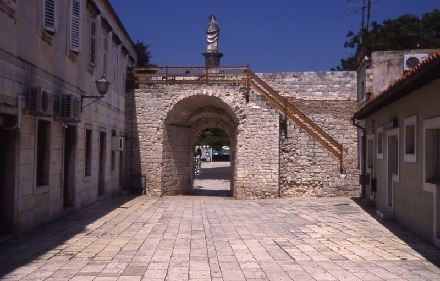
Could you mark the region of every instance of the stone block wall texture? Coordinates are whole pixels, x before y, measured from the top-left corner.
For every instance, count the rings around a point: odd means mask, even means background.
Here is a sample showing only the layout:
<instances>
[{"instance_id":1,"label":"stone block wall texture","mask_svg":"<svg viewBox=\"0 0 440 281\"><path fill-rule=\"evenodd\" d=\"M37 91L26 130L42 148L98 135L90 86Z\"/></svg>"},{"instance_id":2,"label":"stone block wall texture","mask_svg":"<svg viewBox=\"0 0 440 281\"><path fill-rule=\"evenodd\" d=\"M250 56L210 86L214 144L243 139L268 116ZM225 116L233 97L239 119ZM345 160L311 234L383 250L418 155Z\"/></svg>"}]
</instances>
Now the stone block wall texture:
<instances>
[{"instance_id":1,"label":"stone block wall texture","mask_svg":"<svg viewBox=\"0 0 440 281\"><path fill-rule=\"evenodd\" d=\"M132 108L133 112L127 115L127 128L132 128L129 138L132 159L130 163L130 174L140 174L146 177L148 195L164 195L187 194L191 191L194 148L194 140L197 133L194 128L203 129L208 128L216 122L227 132L232 140L232 164L234 170L231 176L234 197L239 199L260 198L275 198L279 196L279 115L277 111L269 107L264 106L259 99L248 103L240 91L240 86L214 86L174 85L176 86L147 86L131 93L132 97L127 99L127 106Z\"/></svg>"},{"instance_id":2,"label":"stone block wall texture","mask_svg":"<svg viewBox=\"0 0 440 281\"><path fill-rule=\"evenodd\" d=\"M358 196L360 191L358 180L359 171L357 157L357 129L352 125L351 116L357 107L356 78L356 72L342 72L331 71L327 72L270 73L257 74L259 76L316 124L343 146L343 166L345 173L340 175L340 165L338 159L291 120L287 124L287 128L281 128L280 139L280 195L288 196Z\"/></svg>"},{"instance_id":3,"label":"stone block wall texture","mask_svg":"<svg viewBox=\"0 0 440 281\"><path fill-rule=\"evenodd\" d=\"M232 148L232 176L233 196L238 199L271 198L286 196L359 196L357 152L357 129L351 125L351 116L357 107L356 90L356 74L352 72L303 72L301 73L267 73L258 75L337 141L343 145L344 173L340 175L340 164L337 158L292 121L288 121L287 128L280 124L282 114L266 101L255 91L251 91L249 103L247 104L239 86L211 85L197 85L145 86L130 93L126 100L128 111L126 128L130 133L127 148L131 155L129 173L146 176L147 195L163 195L186 194L191 192L192 178L192 160L194 141L197 131L215 124L227 131L234 144ZM197 118L198 113L204 118L196 122ZM199 113L201 108L207 108L203 113Z\"/></svg>"}]
</instances>

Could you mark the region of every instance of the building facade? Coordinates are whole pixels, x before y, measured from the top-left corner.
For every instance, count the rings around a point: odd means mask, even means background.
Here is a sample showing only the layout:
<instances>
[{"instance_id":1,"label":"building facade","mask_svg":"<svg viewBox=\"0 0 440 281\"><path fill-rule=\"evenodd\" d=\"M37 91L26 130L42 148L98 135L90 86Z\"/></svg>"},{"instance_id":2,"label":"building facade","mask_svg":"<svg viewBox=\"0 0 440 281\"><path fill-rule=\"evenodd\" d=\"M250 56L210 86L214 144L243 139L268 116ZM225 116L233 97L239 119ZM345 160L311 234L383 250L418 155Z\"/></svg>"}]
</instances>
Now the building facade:
<instances>
[{"instance_id":1,"label":"building facade","mask_svg":"<svg viewBox=\"0 0 440 281\"><path fill-rule=\"evenodd\" d=\"M440 87L440 53L432 50L419 50L415 52L389 52L373 53L371 61L364 61L360 68L363 72L358 76L362 81L365 70L369 70L373 78L370 84L373 90L363 99L362 93L358 92L361 104L352 117L363 130L362 148L365 153L360 158L363 167L364 181L363 199L376 205L378 216L385 219L392 218L422 237L440 247L440 203L438 190L440 179L440 99L439 91ZM392 71L388 71L391 64L396 66L400 73L400 77L383 82L383 78L394 76ZM406 65L410 59L414 57L422 62L416 66L412 65ZM380 73L380 63L385 66ZM375 58L379 60L379 65L375 65ZM395 65L392 61L400 62Z\"/></svg>"},{"instance_id":2,"label":"building facade","mask_svg":"<svg viewBox=\"0 0 440 281\"><path fill-rule=\"evenodd\" d=\"M0 0L0 24L2 28L0 43L0 170L1 235L5 235L23 232L57 218L72 210L82 208L96 202L100 199L117 193L124 184L124 137L126 133L125 122L125 84L126 68L135 65L136 57L133 43L110 4L107 0L38 0L34 1L12 0ZM111 85L102 99L95 82L104 77Z\"/></svg>"}]
</instances>

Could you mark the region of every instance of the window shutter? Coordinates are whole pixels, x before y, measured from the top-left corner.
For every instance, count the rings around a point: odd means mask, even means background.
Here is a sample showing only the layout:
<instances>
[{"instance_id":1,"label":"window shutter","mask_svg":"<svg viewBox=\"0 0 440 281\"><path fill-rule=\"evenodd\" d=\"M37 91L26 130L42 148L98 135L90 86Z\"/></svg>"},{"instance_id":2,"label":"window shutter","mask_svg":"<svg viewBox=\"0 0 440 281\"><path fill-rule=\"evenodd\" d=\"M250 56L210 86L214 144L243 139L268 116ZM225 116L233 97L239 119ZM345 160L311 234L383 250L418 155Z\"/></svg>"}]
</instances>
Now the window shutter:
<instances>
[{"instance_id":1,"label":"window shutter","mask_svg":"<svg viewBox=\"0 0 440 281\"><path fill-rule=\"evenodd\" d=\"M117 48L115 48L114 51L114 59L113 72L114 78L113 80L116 86L118 83L118 67L119 53Z\"/></svg>"},{"instance_id":2,"label":"window shutter","mask_svg":"<svg viewBox=\"0 0 440 281\"><path fill-rule=\"evenodd\" d=\"M89 63L94 66L96 63L96 20L92 18L90 18L90 22L89 39Z\"/></svg>"},{"instance_id":3,"label":"window shutter","mask_svg":"<svg viewBox=\"0 0 440 281\"><path fill-rule=\"evenodd\" d=\"M75 52L79 52L80 50L81 44L81 0L71 0L70 26L70 49Z\"/></svg>"},{"instance_id":4,"label":"window shutter","mask_svg":"<svg viewBox=\"0 0 440 281\"><path fill-rule=\"evenodd\" d=\"M102 70L102 74L103 76L107 76L108 60L108 37L109 36L105 35L103 37L103 59Z\"/></svg>"},{"instance_id":5,"label":"window shutter","mask_svg":"<svg viewBox=\"0 0 440 281\"><path fill-rule=\"evenodd\" d=\"M55 32L56 31L56 27L57 21L56 23L57 11L57 0L44 0L43 3L43 10L42 25L43 29L44 29L51 32Z\"/></svg>"},{"instance_id":6,"label":"window shutter","mask_svg":"<svg viewBox=\"0 0 440 281\"><path fill-rule=\"evenodd\" d=\"M121 83L122 89L124 93L126 90L126 68L127 68L126 64L126 60L124 59L123 61Z\"/></svg>"}]
</instances>

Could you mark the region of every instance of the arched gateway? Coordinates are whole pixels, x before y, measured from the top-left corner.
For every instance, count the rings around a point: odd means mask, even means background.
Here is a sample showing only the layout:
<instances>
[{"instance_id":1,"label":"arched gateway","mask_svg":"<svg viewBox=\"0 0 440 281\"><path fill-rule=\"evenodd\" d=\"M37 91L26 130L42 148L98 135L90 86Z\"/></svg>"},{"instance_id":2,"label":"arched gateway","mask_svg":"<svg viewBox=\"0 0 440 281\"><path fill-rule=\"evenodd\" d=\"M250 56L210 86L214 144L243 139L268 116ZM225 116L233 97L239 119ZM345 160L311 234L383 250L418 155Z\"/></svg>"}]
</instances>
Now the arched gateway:
<instances>
[{"instance_id":1,"label":"arched gateway","mask_svg":"<svg viewBox=\"0 0 440 281\"><path fill-rule=\"evenodd\" d=\"M304 109L309 110L317 121L313 121L290 102L246 67L186 68L166 68L137 69L133 81L140 86L126 97L128 118L127 128L130 134L126 144L132 160L128 166L131 175L137 176L142 175L146 180L146 195L170 195L191 194L193 185L193 171L194 139L199 132L206 128L219 128L225 131L231 139L231 188L233 197L239 199L268 198L277 198L282 196L315 195L357 195L359 190L356 165L356 134L351 133L349 121L339 113L351 114L347 101L320 101L318 105L308 101ZM341 80L340 76L331 78L337 81ZM337 141L326 132L336 137ZM325 106L328 110L321 110Z\"/></svg>"},{"instance_id":2,"label":"arched gateway","mask_svg":"<svg viewBox=\"0 0 440 281\"><path fill-rule=\"evenodd\" d=\"M252 102L247 103L246 98L239 86L211 86L203 87L192 85L165 86L161 85L136 91L134 95L136 121L133 125L137 126L138 138L133 140L133 147L139 155L138 162L131 164L136 166L139 174L145 175L147 184L147 194L160 195L192 194L194 141L198 133L205 128L220 128L227 133L231 141L231 165L232 169L231 182L232 195L237 198L279 197L279 153L279 127L279 116L276 110L264 107L260 103Z\"/></svg>"}]
</instances>

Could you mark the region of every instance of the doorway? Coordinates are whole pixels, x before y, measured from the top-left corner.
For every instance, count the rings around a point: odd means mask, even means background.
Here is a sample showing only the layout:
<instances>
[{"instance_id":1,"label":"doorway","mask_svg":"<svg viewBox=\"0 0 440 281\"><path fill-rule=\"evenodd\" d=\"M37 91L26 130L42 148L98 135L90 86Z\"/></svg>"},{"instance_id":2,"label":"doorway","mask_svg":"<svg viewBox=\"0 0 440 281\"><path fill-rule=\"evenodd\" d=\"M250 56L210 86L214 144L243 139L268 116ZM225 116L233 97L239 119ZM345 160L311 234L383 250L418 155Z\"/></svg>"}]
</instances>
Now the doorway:
<instances>
[{"instance_id":1,"label":"doorway","mask_svg":"<svg viewBox=\"0 0 440 281\"><path fill-rule=\"evenodd\" d=\"M231 168L230 177L230 189L233 197L234 195L234 184L235 172L234 158L236 145L237 129L237 121L236 116L231 107L221 100L220 98L211 96L198 95L185 98L177 103L168 113L164 121L162 156L160 171L161 171L161 191L163 195L187 195L194 194L194 172L195 140L202 130L209 128L218 128L224 131L230 139L230 164Z\"/></svg>"},{"instance_id":2,"label":"doorway","mask_svg":"<svg viewBox=\"0 0 440 281\"><path fill-rule=\"evenodd\" d=\"M193 188L193 192L195 195L206 196L221 196L223 197L232 196L231 187L231 181L232 177L230 141L229 137L226 132L219 128L204 128L197 136L195 142L195 163ZM196 167L197 163L200 163L200 167Z\"/></svg>"},{"instance_id":3,"label":"doorway","mask_svg":"<svg viewBox=\"0 0 440 281\"><path fill-rule=\"evenodd\" d=\"M0 128L0 205L0 235L10 235L14 233L15 215L16 215L15 208L15 186L16 164L16 142L18 133L16 131Z\"/></svg>"},{"instance_id":4,"label":"doorway","mask_svg":"<svg viewBox=\"0 0 440 281\"><path fill-rule=\"evenodd\" d=\"M123 151L120 151L119 154L119 188L122 189L123 189L124 185L124 156Z\"/></svg>"},{"instance_id":5,"label":"doorway","mask_svg":"<svg viewBox=\"0 0 440 281\"><path fill-rule=\"evenodd\" d=\"M387 205L391 212L393 209L394 184L394 183L399 181L399 142L398 133L399 133L398 129L394 129L389 131L388 135L387 156L387 171L388 169L387 176Z\"/></svg>"},{"instance_id":6,"label":"doorway","mask_svg":"<svg viewBox=\"0 0 440 281\"><path fill-rule=\"evenodd\" d=\"M75 158L76 144L77 130L76 126L68 126L64 131L64 170L63 193L63 204L64 208L69 208L75 206Z\"/></svg>"},{"instance_id":7,"label":"doorway","mask_svg":"<svg viewBox=\"0 0 440 281\"><path fill-rule=\"evenodd\" d=\"M98 185L98 196L102 196L105 195L105 177L106 157L106 132L101 131L99 134L99 169L98 176L99 174Z\"/></svg>"}]
</instances>

